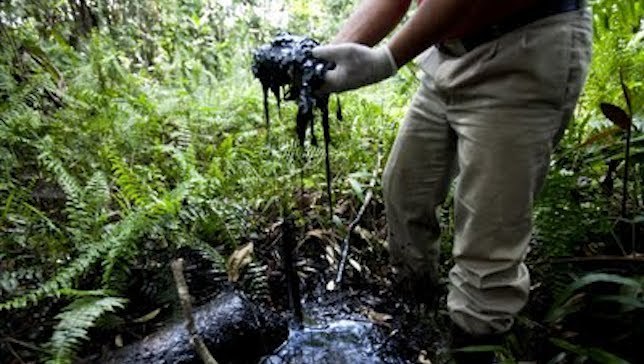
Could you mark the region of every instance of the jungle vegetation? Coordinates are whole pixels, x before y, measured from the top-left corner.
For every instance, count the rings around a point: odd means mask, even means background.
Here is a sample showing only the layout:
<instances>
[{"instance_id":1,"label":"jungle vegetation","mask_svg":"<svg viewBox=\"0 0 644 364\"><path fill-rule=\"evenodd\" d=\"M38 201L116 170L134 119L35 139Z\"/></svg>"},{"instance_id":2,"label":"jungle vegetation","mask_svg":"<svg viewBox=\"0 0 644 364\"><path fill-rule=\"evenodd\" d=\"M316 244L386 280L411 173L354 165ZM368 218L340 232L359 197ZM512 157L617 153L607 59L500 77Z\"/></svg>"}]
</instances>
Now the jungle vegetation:
<instances>
[{"instance_id":1,"label":"jungle vegetation","mask_svg":"<svg viewBox=\"0 0 644 364\"><path fill-rule=\"evenodd\" d=\"M328 215L323 146L308 145L301 151L294 132L296 105L283 103L279 117L274 100L269 103L273 115L269 139L264 119L261 87L250 71L252 50L284 30L326 42L355 4L349 0L283 1L233 0L7 0L0 2L0 363L48 362L70 363L93 348L120 346L126 329L168 319L178 306L169 268L171 258L186 252L198 252L214 275L230 280L229 256L251 241L270 258L271 225L294 213L301 238L337 247L368 190L374 168L380 173L379 160L385 160L411 97L419 83L417 66L410 64L385 83L341 95L343 121L331 120L331 158L335 215ZM634 363L644 355L634 344L643 340L644 278L642 270L644 233L644 0L593 0L594 42L592 67L575 115L552 160L549 176L535 212L535 235L529 261L534 276L533 301L522 315L521 325L547 335L555 362ZM378 181L373 187L372 224L363 224L360 249L351 250L353 262L347 269L377 264L371 257L385 254L381 191ZM244 290L255 291L269 261L258 255L248 268L250 278L236 282ZM450 202L444 206L444 264L448 267L452 224ZM520 341L502 350L508 361L523 349ZM598 323L609 324L610 330L598 332ZM626 140L629 144L629 164L625 163Z\"/></svg>"}]
</instances>

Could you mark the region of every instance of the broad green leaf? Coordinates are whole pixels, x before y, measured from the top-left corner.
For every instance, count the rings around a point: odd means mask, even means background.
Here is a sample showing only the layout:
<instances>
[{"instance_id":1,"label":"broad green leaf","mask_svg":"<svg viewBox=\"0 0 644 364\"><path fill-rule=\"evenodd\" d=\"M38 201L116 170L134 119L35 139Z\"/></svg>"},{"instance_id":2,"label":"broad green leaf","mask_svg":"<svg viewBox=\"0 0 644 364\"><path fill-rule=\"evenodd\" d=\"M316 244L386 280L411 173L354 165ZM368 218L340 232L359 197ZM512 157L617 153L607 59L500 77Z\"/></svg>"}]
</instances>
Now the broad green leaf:
<instances>
[{"instance_id":1,"label":"broad green leaf","mask_svg":"<svg viewBox=\"0 0 644 364\"><path fill-rule=\"evenodd\" d=\"M364 200L364 193L362 185L356 180L353 178L348 178L349 183L355 195L362 201Z\"/></svg>"},{"instance_id":2,"label":"broad green leaf","mask_svg":"<svg viewBox=\"0 0 644 364\"><path fill-rule=\"evenodd\" d=\"M592 273L578 279L568 286L566 290L562 294L554 303L550 311L546 317L546 321L552 322L561 318L566 314L566 307L565 303L570 299L577 290L595 283L613 283L627 286L641 290L642 284L636 280L618 275L602 273Z\"/></svg>"}]
</instances>

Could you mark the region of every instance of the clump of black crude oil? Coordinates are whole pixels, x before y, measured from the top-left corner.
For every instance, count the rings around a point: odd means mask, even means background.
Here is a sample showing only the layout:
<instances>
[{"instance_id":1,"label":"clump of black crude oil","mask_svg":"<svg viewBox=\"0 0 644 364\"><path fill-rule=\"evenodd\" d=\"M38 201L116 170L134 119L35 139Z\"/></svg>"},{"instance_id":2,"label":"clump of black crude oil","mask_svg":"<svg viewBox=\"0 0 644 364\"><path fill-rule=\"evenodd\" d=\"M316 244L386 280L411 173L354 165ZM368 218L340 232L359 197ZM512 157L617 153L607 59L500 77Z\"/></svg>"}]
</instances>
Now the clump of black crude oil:
<instances>
[{"instance_id":1,"label":"clump of black crude oil","mask_svg":"<svg viewBox=\"0 0 644 364\"><path fill-rule=\"evenodd\" d=\"M268 129L270 125L270 118L268 104L268 96L269 90L275 95L279 109L282 97L287 101L296 101L298 108L296 123L296 130L300 146L304 147L308 128L310 131L311 145L317 145L314 129L314 109L319 109L322 116L322 126L325 145L327 190L328 198L331 205L331 175L329 157L329 144L330 140L328 108L329 99L328 95L317 95L313 92L323 83L325 73L334 66L323 60L313 57L312 49L320 44L316 41L307 37L297 36L282 32L277 35L271 43L263 45L254 51L252 68L253 74L261 82L263 89L265 117ZM338 119L342 120L338 101Z\"/></svg>"}]
</instances>

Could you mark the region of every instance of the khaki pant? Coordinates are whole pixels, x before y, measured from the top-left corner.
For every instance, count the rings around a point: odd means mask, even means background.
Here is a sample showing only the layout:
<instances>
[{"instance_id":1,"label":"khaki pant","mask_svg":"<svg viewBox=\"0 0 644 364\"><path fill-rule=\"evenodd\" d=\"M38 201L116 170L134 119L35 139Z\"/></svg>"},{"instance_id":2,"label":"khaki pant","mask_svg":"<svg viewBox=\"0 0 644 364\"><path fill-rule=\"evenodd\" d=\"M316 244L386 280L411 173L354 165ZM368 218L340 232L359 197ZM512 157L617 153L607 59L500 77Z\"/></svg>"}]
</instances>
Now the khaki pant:
<instances>
[{"instance_id":1,"label":"khaki pant","mask_svg":"<svg viewBox=\"0 0 644 364\"><path fill-rule=\"evenodd\" d=\"M453 178L458 177L454 192L455 232L453 251L455 263L449 274L450 286L447 304L452 320L466 331L476 334L503 332L511 328L514 316L527 302L530 284L529 273L524 261L532 231L532 211L535 197L541 188L548 170L551 152L570 120L585 80L591 55L592 35L591 14L587 9L544 18L467 52L462 51L456 41L450 46L455 53L448 54L431 47L421 58L420 64L424 72L422 84L414 97L394 144L383 177L383 184L389 230L389 247L393 264L400 273L416 276L435 275L439 252L438 240L440 232L436 209L444 202Z\"/></svg>"}]
</instances>

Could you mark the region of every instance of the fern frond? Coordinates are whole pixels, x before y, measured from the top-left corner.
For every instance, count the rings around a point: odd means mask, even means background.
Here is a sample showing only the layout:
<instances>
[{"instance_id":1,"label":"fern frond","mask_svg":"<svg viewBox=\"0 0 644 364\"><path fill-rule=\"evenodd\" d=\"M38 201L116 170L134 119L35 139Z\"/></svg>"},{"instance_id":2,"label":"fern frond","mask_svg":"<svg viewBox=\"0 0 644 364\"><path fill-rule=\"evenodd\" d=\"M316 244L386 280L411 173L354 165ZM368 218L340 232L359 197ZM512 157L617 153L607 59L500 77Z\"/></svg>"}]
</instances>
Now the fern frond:
<instances>
[{"instance_id":1,"label":"fern frond","mask_svg":"<svg viewBox=\"0 0 644 364\"><path fill-rule=\"evenodd\" d=\"M107 284L112 280L115 269L118 265L126 265L140 250L134 245L143 234L157 228L166 219L175 218L181 210L182 204L186 197L191 194L195 181L189 180L179 184L176 188L171 191L166 193L158 199L133 213L131 213L118 225L119 229L113 233L113 243L111 243L107 253L103 260L104 269L103 278L103 283Z\"/></svg>"},{"instance_id":2,"label":"fern frond","mask_svg":"<svg viewBox=\"0 0 644 364\"><path fill-rule=\"evenodd\" d=\"M145 183L129 165L118 156L112 156L110 160L112 164L112 170L116 177L116 181L121 193L130 201L139 206L145 206L157 197L157 193Z\"/></svg>"},{"instance_id":3,"label":"fern frond","mask_svg":"<svg viewBox=\"0 0 644 364\"><path fill-rule=\"evenodd\" d=\"M95 297L90 296L78 298L65 308L64 311L55 317L61 321L56 326L53 334L49 343L51 350L51 357L47 362L51 364L65 364L72 363L76 351L79 347L81 342L88 339L88 330L93 327L98 319L107 312L113 312L119 308L123 308L127 300L122 298L114 297Z\"/></svg>"},{"instance_id":4,"label":"fern frond","mask_svg":"<svg viewBox=\"0 0 644 364\"><path fill-rule=\"evenodd\" d=\"M171 124L175 127L174 131L170 133L171 143L175 145L179 150L185 151L192 146L192 141L193 139L192 132L186 122L180 118L176 118Z\"/></svg>"},{"instance_id":5,"label":"fern frond","mask_svg":"<svg viewBox=\"0 0 644 364\"><path fill-rule=\"evenodd\" d=\"M64 165L52 152L53 147L50 145L53 143L50 138L46 138L39 147L40 151L40 155L38 157L43 166L55 176L56 180L65 193L70 204L74 205L78 205L82 203L82 199L83 191L78 182L72 175L70 175Z\"/></svg>"},{"instance_id":6,"label":"fern frond","mask_svg":"<svg viewBox=\"0 0 644 364\"><path fill-rule=\"evenodd\" d=\"M39 159L46 169L50 171L54 176L58 184L63 190L66 196L66 205L65 212L67 213L68 221L67 230L70 231L74 241L78 244L84 244L94 236L100 234L100 229L104 223L104 219L101 216L110 199L109 188L104 174L100 171L93 174L85 186L81 187L77 179L70 174L62 161L51 152L50 141L41 142Z\"/></svg>"},{"instance_id":7,"label":"fern frond","mask_svg":"<svg viewBox=\"0 0 644 364\"><path fill-rule=\"evenodd\" d=\"M100 171L95 172L89 180L83 190L83 195L85 199L94 209L99 209L105 206L109 203L110 197L110 193L107 179L104 173Z\"/></svg>"},{"instance_id":8,"label":"fern frond","mask_svg":"<svg viewBox=\"0 0 644 364\"><path fill-rule=\"evenodd\" d=\"M194 181L190 180L183 183L157 201L129 214L121 221L102 235L99 242L90 241L84 245L83 253L71 262L52 278L35 289L22 295L0 303L0 311L14 309L23 308L36 303L45 297L59 297L66 289L71 288L78 277L89 269L91 265L102 259L103 267L103 284L108 286L117 265L121 264L126 265L139 250L134 244L147 232L158 226L164 217L176 216L181 207L182 201L191 193Z\"/></svg>"},{"instance_id":9,"label":"fern frond","mask_svg":"<svg viewBox=\"0 0 644 364\"><path fill-rule=\"evenodd\" d=\"M209 244L201 240L196 238L191 239L187 240L187 245L192 248L200 252L203 257L212 263L213 271L217 272L220 271L225 271L226 261L224 257L213 247Z\"/></svg>"},{"instance_id":10,"label":"fern frond","mask_svg":"<svg viewBox=\"0 0 644 364\"><path fill-rule=\"evenodd\" d=\"M255 262L251 262L246 272L246 275L244 279L246 288L252 298L256 300L265 301L270 298L270 288L268 282L268 266L259 264Z\"/></svg>"},{"instance_id":11,"label":"fern frond","mask_svg":"<svg viewBox=\"0 0 644 364\"><path fill-rule=\"evenodd\" d=\"M35 289L22 295L13 298L8 301L0 303L0 311L27 307L28 305L36 303L45 297L52 296L60 297L62 289L71 287L75 279L84 272L104 254L108 247L106 243L100 244L89 244L83 254L70 263L52 278Z\"/></svg>"},{"instance_id":12,"label":"fern frond","mask_svg":"<svg viewBox=\"0 0 644 364\"><path fill-rule=\"evenodd\" d=\"M91 241L86 243L80 256L72 261L52 278L35 289L29 292L5 302L0 303L0 311L18 308L23 308L31 304L35 304L43 298L52 296L57 297L61 295L62 290L72 287L76 279L90 268L90 266L102 258L105 269L103 276L104 283L108 283L115 264L122 260L126 261L126 255L137 249L131 248L131 242L136 240L148 229L155 226L155 220L167 212L167 201L163 200L129 214L120 222L103 234L99 242Z\"/></svg>"},{"instance_id":13,"label":"fern frond","mask_svg":"<svg viewBox=\"0 0 644 364\"><path fill-rule=\"evenodd\" d=\"M4 296L5 294L10 295L14 293L25 281L29 282L34 281L36 282L42 280L42 268L35 266L37 267L24 267L11 271L4 271L0 273L0 297Z\"/></svg>"}]
</instances>

